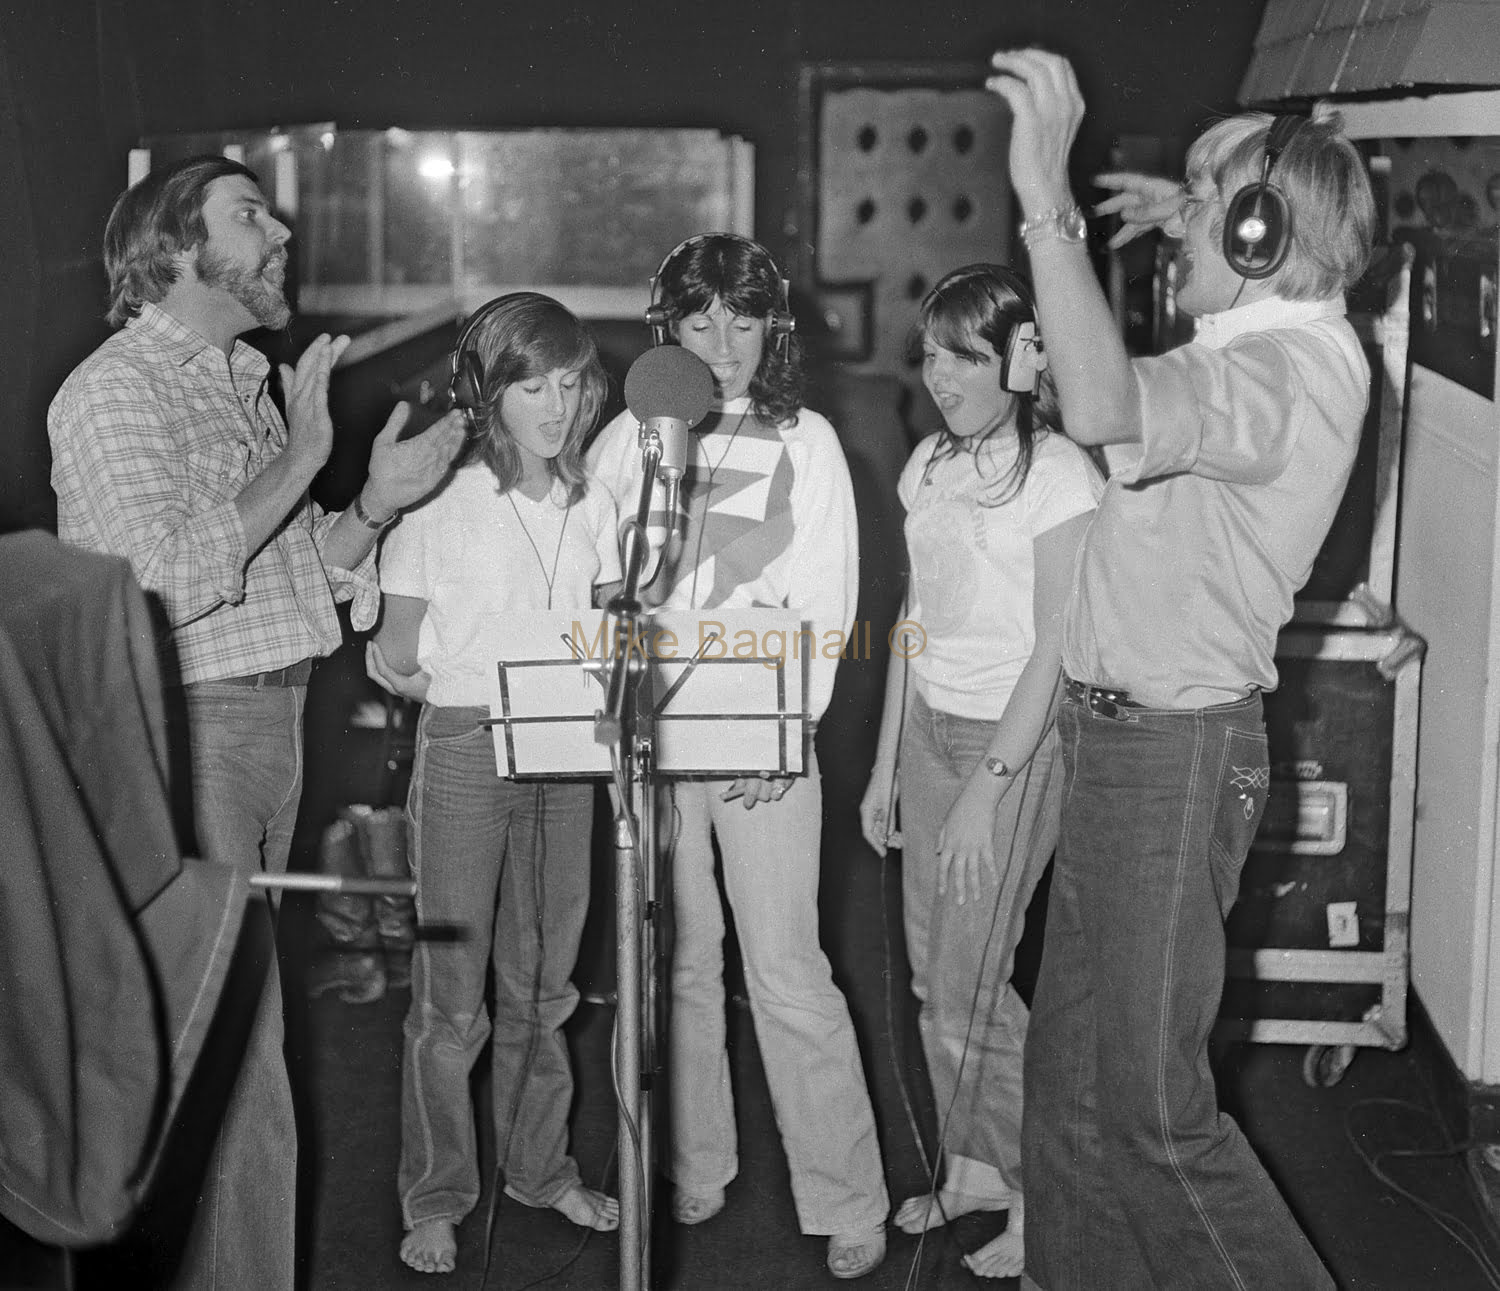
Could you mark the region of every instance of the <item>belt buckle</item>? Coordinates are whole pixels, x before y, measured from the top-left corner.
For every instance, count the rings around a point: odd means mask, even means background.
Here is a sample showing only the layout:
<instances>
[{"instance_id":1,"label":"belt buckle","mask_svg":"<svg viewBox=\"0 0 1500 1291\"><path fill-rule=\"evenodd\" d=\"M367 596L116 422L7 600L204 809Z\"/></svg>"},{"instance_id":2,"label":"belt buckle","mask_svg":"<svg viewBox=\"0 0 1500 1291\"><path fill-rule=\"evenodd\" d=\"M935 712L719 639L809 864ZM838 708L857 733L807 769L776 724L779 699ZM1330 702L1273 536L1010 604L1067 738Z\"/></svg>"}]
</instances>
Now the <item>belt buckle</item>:
<instances>
[{"instance_id":1,"label":"belt buckle","mask_svg":"<svg viewBox=\"0 0 1500 1291\"><path fill-rule=\"evenodd\" d=\"M1105 694L1091 689L1089 702L1091 707L1095 712L1112 720L1120 721L1126 719L1125 710L1116 701Z\"/></svg>"},{"instance_id":2,"label":"belt buckle","mask_svg":"<svg viewBox=\"0 0 1500 1291\"><path fill-rule=\"evenodd\" d=\"M1090 685L1087 689L1087 703L1092 712L1115 721L1134 721L1126 703L1118 699L1119 692L1100 688Z\"/></svg>"}]
</instances>

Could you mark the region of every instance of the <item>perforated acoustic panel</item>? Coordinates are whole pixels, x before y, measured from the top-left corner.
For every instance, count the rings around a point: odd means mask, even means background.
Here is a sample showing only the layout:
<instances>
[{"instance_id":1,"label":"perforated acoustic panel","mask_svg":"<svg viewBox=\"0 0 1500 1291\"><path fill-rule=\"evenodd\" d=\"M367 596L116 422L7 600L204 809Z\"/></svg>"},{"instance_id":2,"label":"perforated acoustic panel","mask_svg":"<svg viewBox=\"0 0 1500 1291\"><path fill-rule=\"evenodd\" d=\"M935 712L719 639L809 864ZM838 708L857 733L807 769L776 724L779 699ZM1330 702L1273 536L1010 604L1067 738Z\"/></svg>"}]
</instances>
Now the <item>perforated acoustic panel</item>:
<instances>
[{"instance_id":1,"label":"perforated acoustic panel","mask_svg":"<svg viewBox=\"0 0 1500 1291\"><path fill-rule=\"evenodd\" d=\"M828 318L835 330L843 326L850 341L845 353L864 370L916 379L906 360L906 340L922 295L946 271L977 260L1008 261L1012 218L1007 164L1009 113L1002 100L978 88L880 87L825 88L819 99L816 195L816 274L827 312L867 310L868 317Z\"/></svg>"}]
</instances>

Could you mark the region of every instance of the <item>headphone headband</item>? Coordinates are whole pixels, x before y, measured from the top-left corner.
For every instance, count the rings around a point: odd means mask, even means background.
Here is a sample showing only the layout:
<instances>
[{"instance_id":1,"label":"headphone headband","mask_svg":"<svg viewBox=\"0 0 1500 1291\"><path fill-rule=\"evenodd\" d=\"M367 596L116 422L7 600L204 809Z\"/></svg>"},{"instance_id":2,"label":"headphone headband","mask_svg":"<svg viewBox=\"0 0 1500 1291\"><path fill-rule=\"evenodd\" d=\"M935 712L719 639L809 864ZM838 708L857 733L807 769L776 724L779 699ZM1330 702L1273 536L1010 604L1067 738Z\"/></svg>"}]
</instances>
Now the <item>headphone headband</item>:
<instances>
[{"instance_id":1,"label":"headphone headband","mask_svg":"<svg viewBox=\"0 0 1500 1291\"><path fill-rule=\"evenodd\" d=\"M1267 137L1264 147L1264 159L1262 183L1269 182L1270 175L1281 155L1308 118L1296 114L1278 114L1267 129Z\"/></svg>"},{"instance_id":2,"label":"headphone headband","mask_svg":"<svg viewBox=\"0 0 1500 1291\"><path fill-rule=\"evenodd\" d=\"M724 241L744 248L752 255L760 258L778 286L779 295L776 307L771 314L771 331L785 351L790 336L795 332L796 322L790 308L790 281L782 273L768 250L761 244L740 234L725 232L711 232L693 235L680 242L664 256L650 280L650 300L644 317L651 330L653 346L666 343L668 326L671 320L661 293L662 278L669 267L679 256L696 247L712 240Z\"/></svg>"},{"instance_id":3,"label":"headphone headband","mask_svg":"<svg viewBox=\"0 0 1500 1291\"><path fill-rule=\"evenodd\" d=\"M477 329L506 303L514 299L516 293L509 293L490 300L470 314L461 327L450 355L449 397L451 406L463 409L471 433L477 434L479 429L475 413L483 402L483 386L486 374L483 363L478 356L468 345Z\"/></svg>"}]
</instances>

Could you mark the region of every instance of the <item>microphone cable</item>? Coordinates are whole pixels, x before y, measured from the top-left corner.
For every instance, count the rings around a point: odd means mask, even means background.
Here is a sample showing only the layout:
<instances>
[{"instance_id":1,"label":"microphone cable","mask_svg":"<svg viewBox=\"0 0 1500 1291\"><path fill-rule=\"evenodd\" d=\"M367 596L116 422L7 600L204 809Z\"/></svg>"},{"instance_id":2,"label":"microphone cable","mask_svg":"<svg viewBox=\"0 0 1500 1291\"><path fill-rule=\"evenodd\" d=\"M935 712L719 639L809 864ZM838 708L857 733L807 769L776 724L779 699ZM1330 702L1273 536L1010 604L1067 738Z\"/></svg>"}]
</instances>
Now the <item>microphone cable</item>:
<instances>
[{"instance_id":1,"label":"microphone cable","mask_svg":"<svg viewBox=\"0 0 1500 1291\"><path fill-rule=\"evenodd\" d=\"M517 1113L525 1083L540 1040L540 1003L542 968L545 958L545 883L543 877L547 855L544 822L544 782L537 781L533 798L535 817L533 836L535 863L533 867L533 893L538 956L532 985L531 1032L522 1079L518 1082L510 1113L510 1126L503 1152L497 1144L495 1172L485 1230L486 1256L478 1291L488 1288L494 1253L493 1230L502 1189L500 1179L517 1123ZM571 1252L560 1265L524 1284L520 1291L529 1291L563 1274L577 1262L590 1240L598 1230L591 1225L582 1225L583 1232ZM617 1149L612 1146L603 1168L599 1192L607 1193L610 1172L615 1162Z\"/></svg>"},{"instance_id":2,"label":"microphone cable","mask_svg":"<svg viewBox=\"0 0 1500 1291\"><path fill-rule=\"evenodd\" d=\"M886 874L887 858L882 858L881 888L886 1017L896 1080L911 1136L921 1164L928 1177L929 1209L903 1286L909 1291L917 1286L927 1237L933 1228L951 1226L954 1218L948 1215L936 1183L946 1145L949 1121L960 1092L985 979L985 971L998 922L1003 877L1015 860L1018 830L1011 830L1005 866L997 880L997 892L973 990L953 1093L941 1119L935 1154L929 1159L918 1127L898 1045L891 984L893 975L889 928ZM898 769L907 709L908 665L904 660L897 744ZM1037 750L1033 750L1020 781L1012 788L1020 790L1024 804L1030 786ZM1043 741L1054 726L1060 683L1059 679L1043 728ZM1040 815L1033 819L1023 857L1029 856L1035 844ZM892 820L897 780L894 774L887 804L887 822ZM933 1206L937 1208L943 1222L935 1226L927 1222Z\"/></svg>"},{"instance_id":3,"label":"microphone cable","mask_svg":"<svg viewBox=\"0 0 1500 1291\"><path fill-rule=\"evenodd\" d=\"M929 1169L929 1208L905 1284L908 1289L916 1287L927 1237L934 1227L950 1227L955 1217L950 1217L942 1203L937 1177L946 1146L949 1121L959 1096L972 1042L972 1036L986 981L986 969L999 920L1003 878L1015 860L1018 831L1013 830L1009 841L1005 866L997 880L997 891L973 989L953 1092L944 1111L939 1130L937 1150ZM1020 790L1023 804L1028 793L1035 760L1034 751L1022 778L1014 788ZM943 1219L942 1225L930 1225L926 1221L935 1205ZM1028 835L1026 856L1034 843L1037 823L1035 819ZM1009 983L1000 983L1002 989Z\"/></svg>"},{"instance_id":4,"label":"microphone cable","mask_svg":"<svg viewBox=\"0 0 1500 1291\"><path fill-rule=\"evenodd\" d=\"M504 1144L497 1143L493 1180L485 1227L485 1259L479 1291L487 1287L494 1254L493 1232L502 1190L501 1178L514 1136L519 1108L540 1041L540 1006L541 982L545 952L544 911L545 903L543 873L546 857L545 831L543 827L544 785L537 780L533 792L532 873L536 961L531 983L530 1024L525 1060L520 1068L507 1118L509 1126ZM507 830L506 852L497 878L496 913L502 901L505 873L512 861Z\"/></svg>"},{"instance_id":5,"label":"microphone cable","mask_svg":"<svg viewBox=\"0 0 1500 1291\"><path fill-rule=\"evenodd\" d=\"M647 1196L647 1178L645 1156L640 1127L636 1119L636 1109L627 1105L620 1084L619 1057L619 1016L617 1007L611 1031L610 1055L611 1081L618 1115L627 1132L631 1147L631 1160L618 1163L620 1170L632 1169L636 1177L637 1197ZM625 778L620 746L617 742L610 746L611 773L619 803L619 812L629 833L631 846L644 867L645 861L638 824L630 805L629 786ZM645 1250L639 1249L630 1254L637 1267ZM649 1238L649 1215L642 1226L643 1241ZM650 963L643 963L643 972L653 971ZM638 904L644 900L646 894L637 892ZM617 980L616 989L618 1001L620 985ZM643 1025L651 1025L643 1017Z\"/></svg>"}]
</instances>

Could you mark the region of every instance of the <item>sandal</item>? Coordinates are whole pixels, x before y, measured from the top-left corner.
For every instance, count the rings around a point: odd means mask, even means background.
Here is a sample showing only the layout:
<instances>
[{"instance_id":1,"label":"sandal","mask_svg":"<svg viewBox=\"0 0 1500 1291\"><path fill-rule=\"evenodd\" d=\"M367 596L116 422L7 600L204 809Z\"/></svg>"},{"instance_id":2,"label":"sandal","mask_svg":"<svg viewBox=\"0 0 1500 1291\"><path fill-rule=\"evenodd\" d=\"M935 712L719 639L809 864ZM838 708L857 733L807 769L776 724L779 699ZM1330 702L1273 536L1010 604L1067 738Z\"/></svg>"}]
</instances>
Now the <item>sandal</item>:
<instances>
[{"instance_id":1,"label":"sandal","mask_svg":"<svg viewBox=\"0 0 1500 1291\"><path fill-rule=\"evenodd\" d=\"M717 1215L725 1206L725 1193L721 1188L707 1195L694 1194L679 1188L674 1190L670 1205L671 1218L678 1224L688 1226L700 1224Z\"/></svg>"},{"instance_id":2,"label":"sandal","mask_svg":"<svg viewBox=\"0 0 1500 1291\"><path fill-rule=\"evenodd\" d=\"M849 1280L861 1277L871 1272L881 1264L886 1254L886 1233L883 1227L860 1234L840 1234L829 1237L826 1265L829 1271L836 1279Z\"/></svg>"}]
</instances>

